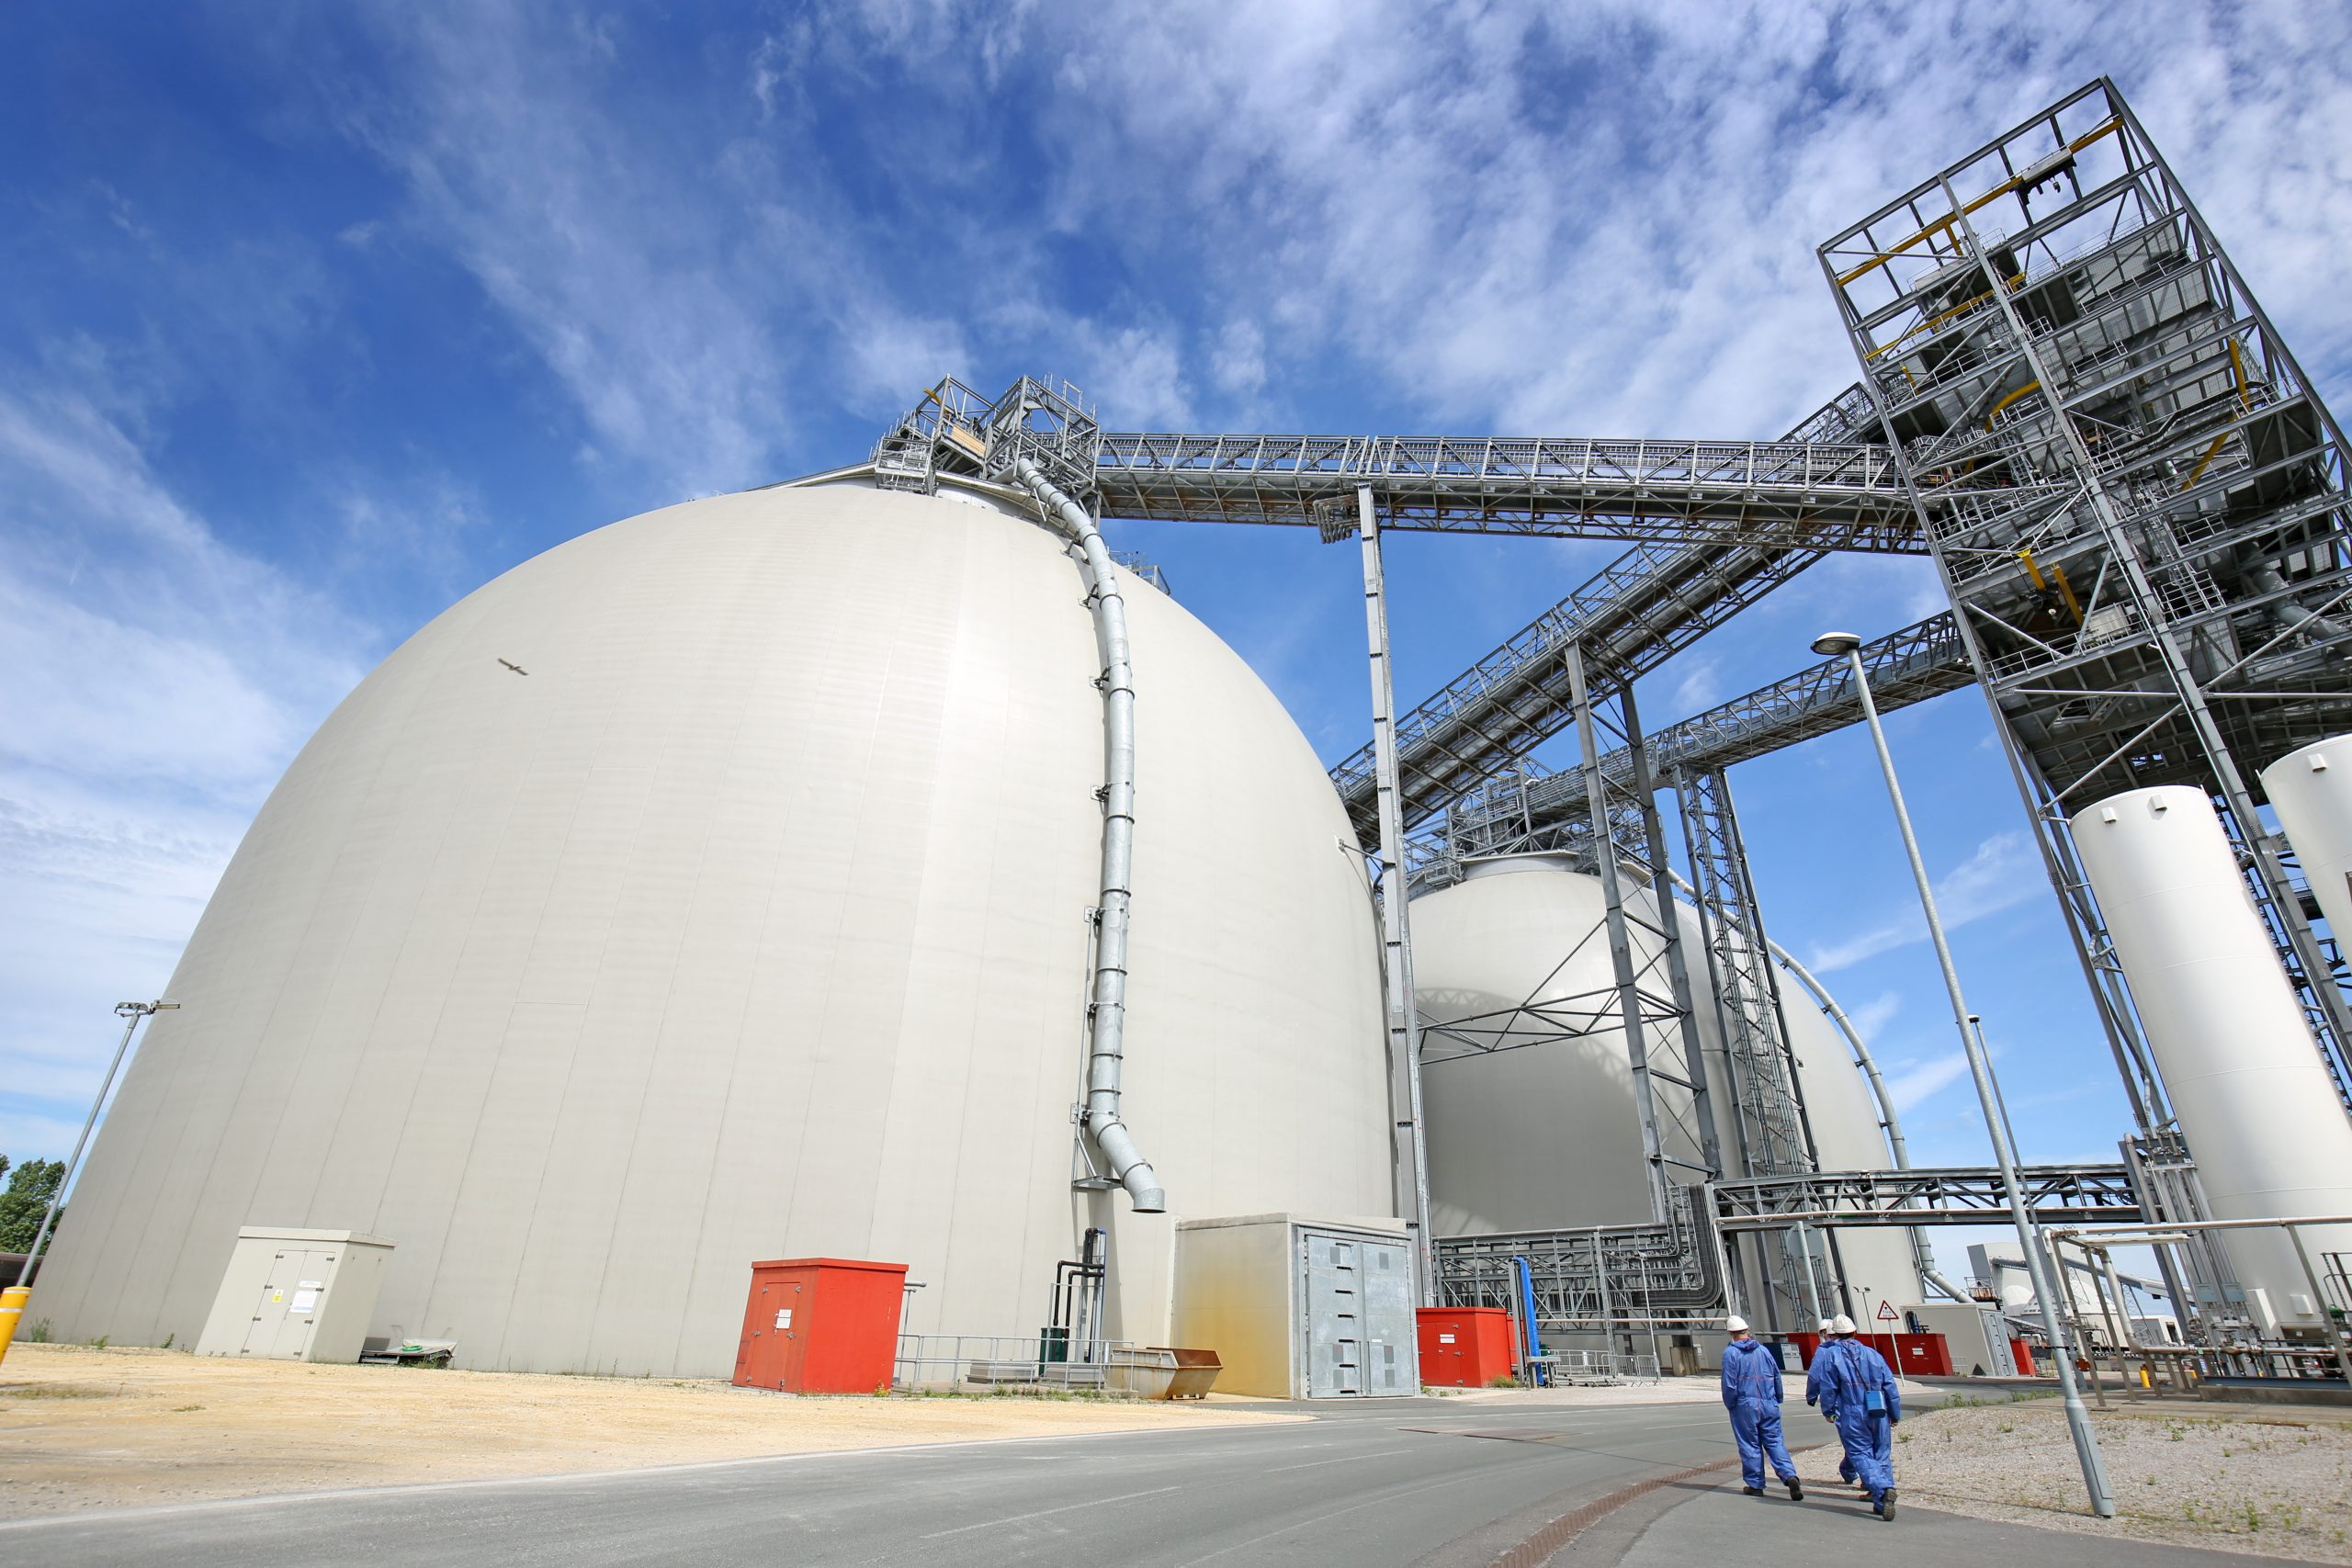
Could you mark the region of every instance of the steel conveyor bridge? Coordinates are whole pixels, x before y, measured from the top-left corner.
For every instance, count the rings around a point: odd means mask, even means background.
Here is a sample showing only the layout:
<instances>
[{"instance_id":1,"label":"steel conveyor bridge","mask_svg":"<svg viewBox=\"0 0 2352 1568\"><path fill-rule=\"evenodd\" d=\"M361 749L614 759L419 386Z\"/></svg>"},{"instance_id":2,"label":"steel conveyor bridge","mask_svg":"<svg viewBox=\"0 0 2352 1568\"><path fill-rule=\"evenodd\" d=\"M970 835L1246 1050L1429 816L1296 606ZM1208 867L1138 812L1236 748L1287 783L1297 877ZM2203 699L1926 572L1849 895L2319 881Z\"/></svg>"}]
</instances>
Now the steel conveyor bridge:
<instances>
[{"instance_id":1,"label":"steel conveyor bridge","mask_svg":"<svg viewBox=\"0 0 2352 1568\"><path fill-rule=\"evenodd\" d=\"M1549 1323L1636 1324L1646 1318L1702 1317L1725 1309L1721 1242L1740 1231L1788 1229L1801 1223L1835 1227L2006 1224L2009 1214L1997 1169L1989 1167L1815 1174L1793 1178L1724 1181L1679 1189L1666 1223L1440 1237L1434 1244L1436 1294L1442 1305L1523 1308L1518 1264L1525 1261L1538 1319ZM2140 1223L2146 1217L2123 1164L2019 1167L2019 1182L2030 1213L2044 1224Z\"/></svg>"}]
</instances>

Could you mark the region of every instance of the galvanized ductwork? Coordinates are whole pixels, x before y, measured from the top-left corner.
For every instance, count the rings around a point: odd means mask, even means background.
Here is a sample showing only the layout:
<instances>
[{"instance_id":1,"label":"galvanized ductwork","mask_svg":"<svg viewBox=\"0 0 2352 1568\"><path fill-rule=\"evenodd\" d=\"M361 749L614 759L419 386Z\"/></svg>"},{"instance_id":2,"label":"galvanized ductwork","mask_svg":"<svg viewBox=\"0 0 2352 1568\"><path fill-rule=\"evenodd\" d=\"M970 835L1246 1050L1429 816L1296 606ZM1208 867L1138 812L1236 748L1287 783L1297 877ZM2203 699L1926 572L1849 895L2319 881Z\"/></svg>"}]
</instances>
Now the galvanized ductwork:
<instances>
[{"instance_id":1,"label":"galvanized ductwork","mask_svg":"<svg viewBox=\"0 0 2352 1568\"><path fill-rule=\"evenodd\" d=\"M1125 994L1135 801L1134 696L1125 614L1113 563L1096 521L1025 457L1016 457L1012 472L1032 493L1048 522L1069 535L1080 548L1102 671L1096 682L1104 695L1104 777L1101 795L1104 816L1096 930L1095 968L1089 1015L1090 1050L1083 1125L1139 1213L1165 1212L1165 1191L1121 1118Z\"/></svg>"}]
</instances>

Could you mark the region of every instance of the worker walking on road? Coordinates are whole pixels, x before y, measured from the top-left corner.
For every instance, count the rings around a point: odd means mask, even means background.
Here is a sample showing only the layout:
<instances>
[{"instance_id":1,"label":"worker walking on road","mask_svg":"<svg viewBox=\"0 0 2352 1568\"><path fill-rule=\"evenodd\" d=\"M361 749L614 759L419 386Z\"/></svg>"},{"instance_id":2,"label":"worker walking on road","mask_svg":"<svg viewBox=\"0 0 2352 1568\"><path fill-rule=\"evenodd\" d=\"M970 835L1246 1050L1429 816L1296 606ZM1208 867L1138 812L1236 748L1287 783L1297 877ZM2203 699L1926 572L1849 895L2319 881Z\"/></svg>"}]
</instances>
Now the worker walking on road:
<instances>
[{"instance_id":1,"label":"worker walking on road","mask_svg":"<svg viewBox=\"0 0 2352 1568\"><path fill-rule=\"evenodd\" d=\"M1893 1519L1896 1502L1892 1462L1892 1428L1901 1418L1899 1385L1880 1353L1856 1337L1853 1320L1842 1314L1834 1321L1840 1337L1831 1353L1816 1359L1821 1371L1818 1396L1823 1409L1836 1422L1844 1450L1881 1518Z\"/></svg>"},{"instance_id":2,"label":"worker walking on road","mask_svg":"<svg viewBox=\"0 0 2352 1568\"><path fill-rule=\"evenodd\" d=\"M1818 1340L1807 1374L1806 1399L1807 1405L1818 1405L1824 1379L1838 1340L1835 1320L1822 1317L1817 1322L1816 1330ZM1838 1471L1839 1480L1850 1485L1859 1484L1859 1474L1851 1461L1842 1453L1842 1445ZM1823 1408L1825 1418L1834 1421L1835 1417L1830 1409Z\"/></svg>"},{"instance_id":3,"label":"worker walking on road","mask_svg":"<svg viewBox=\"0 0 2352 1568\"><path fill-rule=\"evenodd\" d=\"M1722 1360L1722 1396L1730 1417L1741 1461L1745 1491L1748 1495L1764 1496L1764 1464L1767 1457L1792 1500L1802 1501L1804 1493L1781 1434L1781 1409L1784 1392L1778 1357L1771 1349L1753 1340L1745 1319L1734 1314L1727 1323L1731 1337Z\"/></svg>"}]
</instances>

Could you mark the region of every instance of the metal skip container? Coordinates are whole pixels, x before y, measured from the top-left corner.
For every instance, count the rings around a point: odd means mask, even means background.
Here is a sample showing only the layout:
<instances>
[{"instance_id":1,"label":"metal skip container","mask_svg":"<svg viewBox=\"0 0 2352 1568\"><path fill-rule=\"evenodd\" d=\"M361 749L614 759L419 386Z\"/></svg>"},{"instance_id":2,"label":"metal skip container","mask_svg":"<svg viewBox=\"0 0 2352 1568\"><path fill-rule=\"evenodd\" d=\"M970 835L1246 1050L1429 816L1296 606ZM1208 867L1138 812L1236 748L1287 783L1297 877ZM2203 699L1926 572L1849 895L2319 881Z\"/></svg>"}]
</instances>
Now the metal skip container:
<instances>
[{"instance_id":1,"label":"metal skip container","mask_svg":"<svg viewBox=\"0 0 2352 1568\"><path fill-rule=\"evenodd\" d=\"M2194 788L2169 786L2128 792L2094 803L2073 818L2073 835L2216 1219L2293 1218L2352 1213L2352 1132L2266 928L2252 903L2231 844L2209 800ZM2266 1305L2280 1329L2315 1330L2326 1322L2291 1245L2281 1231L2229 1232L2228 1250L2258 1322ZM2352 1250L2352 1226L2303 1232L2312 1254Z\"/></svg>"}]
</instances>

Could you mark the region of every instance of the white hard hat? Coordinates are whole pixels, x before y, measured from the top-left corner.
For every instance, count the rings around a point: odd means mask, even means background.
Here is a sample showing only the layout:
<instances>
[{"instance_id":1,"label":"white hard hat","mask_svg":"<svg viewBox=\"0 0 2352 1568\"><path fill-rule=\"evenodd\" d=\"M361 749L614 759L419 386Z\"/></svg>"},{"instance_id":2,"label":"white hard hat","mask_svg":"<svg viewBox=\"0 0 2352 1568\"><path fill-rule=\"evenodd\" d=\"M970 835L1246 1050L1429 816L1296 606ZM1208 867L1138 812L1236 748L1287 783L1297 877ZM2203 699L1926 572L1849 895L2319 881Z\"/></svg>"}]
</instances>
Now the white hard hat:
<instances>
[{"instance_id":1,"label":"white hard hat","mask_svg":"<svg viewBox=\"0 0 2352 1568\"><path fill-rule=\"evenodd\" d=\"M1734 1314L1727 1319L1727 1329L1734 1334L1748 1331L1748 1325L1743 1317Z\"/></svg>"},{"instance_id":2,"label":"white hard hat","mask_svg":"<svg viewBox=\"0 0 2352 1568\"><path fill-rule=\"evenodd\" d=\"M1840 1314L1834 1320L1834 1331L1841 1335L1851 1335L1857 1333L1857 1327L1853 1319L1849 1315Z\"/></svg>"},{"instance_id":3,"label":"white hard hat","mask_svg":"<svg viewBox=\"0 0 2352 1568\"><path fill-rule=\"evenodd\" d=\"M1816 1333L1826 1336L1835 1332L1835 1322L1830 1318L1824 1317L1818 1320Z\"/></svg>"}]
</instances>

